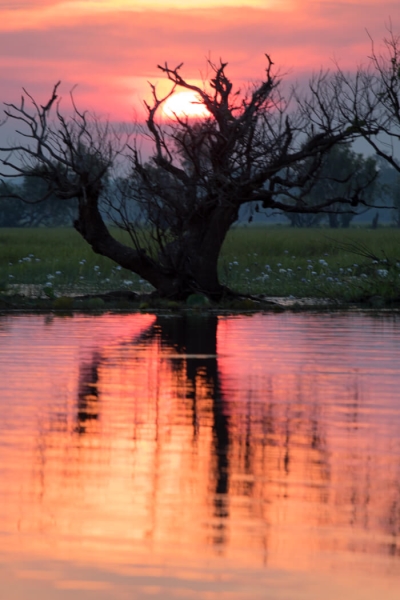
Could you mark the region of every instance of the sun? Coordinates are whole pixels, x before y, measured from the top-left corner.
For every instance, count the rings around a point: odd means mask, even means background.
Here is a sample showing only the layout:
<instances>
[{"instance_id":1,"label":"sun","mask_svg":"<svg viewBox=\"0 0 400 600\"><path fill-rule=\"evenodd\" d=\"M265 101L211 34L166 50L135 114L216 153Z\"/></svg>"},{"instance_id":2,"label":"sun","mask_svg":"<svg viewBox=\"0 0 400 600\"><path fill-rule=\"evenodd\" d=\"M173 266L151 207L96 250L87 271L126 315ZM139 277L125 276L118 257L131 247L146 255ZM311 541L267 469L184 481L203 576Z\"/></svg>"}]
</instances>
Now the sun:
<instances>
[{"instance_id":1,"label":"sun","mask_svg":"<svg viewBox=\"0 0 400 600\"><path fill-rule=\"evenodd\" d=\"M190 91L182 91L174 94L167 99L163 107L163 114L168 117L173 118L175 115L181 118L186 117L194 119L198 119L207 118L210 114L206 107L201 103L197 93Z\"/></svg>"}]
</instances>

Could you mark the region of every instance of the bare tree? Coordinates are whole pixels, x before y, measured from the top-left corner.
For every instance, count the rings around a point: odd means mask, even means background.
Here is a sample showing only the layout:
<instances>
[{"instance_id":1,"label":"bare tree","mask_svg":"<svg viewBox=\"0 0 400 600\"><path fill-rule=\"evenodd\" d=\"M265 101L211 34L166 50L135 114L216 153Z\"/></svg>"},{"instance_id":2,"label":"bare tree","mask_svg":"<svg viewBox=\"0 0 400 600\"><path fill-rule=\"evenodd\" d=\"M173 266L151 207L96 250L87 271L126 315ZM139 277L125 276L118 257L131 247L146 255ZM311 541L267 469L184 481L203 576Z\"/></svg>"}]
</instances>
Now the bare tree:
<instances>
[{"instance_id":1,"label":"bare tree","mask_svg":"<svg viewBox=\"0 0 400 600\"><path fill-rule=\"evenodd\" d=\"M304 213L328 212L339 202L357 204L360 200L355 192L352 198L323 197L319 202L308 203L309 190L318 178L324 156L337 143L352 139L361 133L344 113L337 78L322 73L310 83L308 93L300 97L295 92L284 98L279 74L275 74L272 60L266 55L266 70L263 80L242 92L235 90L226 72L227 63L209 63L212 79L202 88L188 83L181 74L181 65L171 69L167 64L158 67L171 83L170 92L161 99L152 85L152 102L145 105L147 110L146 133L153 145L153 154L147 162L142 160L137 143L118 137L110 127L86 112L79 111L71 94L73 113L69 118L63 116L57 96L58 83L48 103L41 106L25 91L20 104L6 104L6 116L22 125L22 142L0 150L9 154L1 161L16 174L23 175L27 169L39 163L50 193L55 193L61 200L73 197L78 199L78 218L73 222L76 229L97 253L104 255L150 282L161 296L183 298L197 291L217 299L228 291L221 285L218 275L218 258L227 233L237 219L240 206L255 202L262 208ZM178 89L192 90L210 114L201 120L177 114L169 121L161 117L163 104ZM105 199L111 218L130 235L132 245L122 244L112 236L100 207L101 199ZM122 156L129 161L129 171L122 179L114 174ZM54 121L50 120L51 111L56 112ZM25 107L28 99L31 104L30 111Z\"/></svg>"},{"instance_id":2,"label":"bare tree","mask_svg":"<svg viewBox=\"0 0 400 600\"><path fill-rule=\"evenodd\" d=\"M307 200L308 204L319 203L324 199L331 199L335 197L342 199L353 199L351 208L342 201L331 205L328 215L323 213L309 214L285 213L292 226L300 226L311 227L317 224L323 219L328 219L329 226L333 228L349 226L353 218L367 211L381 199L377 184L379 171L375 158L371 157L365 157L361 154L357 154L351 147L351 143L337 143L324 157L316 181L312 181ZM359 199L360 208L356 209L354 205L354 199ZM305 194L303 189L300 194Z\"/></svg>"},{"instance_id":3,"label":"bare tree","mask_svg":"<svg viewBox=\"0 0 400 600\"><path fill-rule=\"evenodd\" d=\"M360 68L354 78L339 70L335 75L334 96L342 99L341 107L342 117L350 123L354 132L363 137L377 155L389 163L396 171L400 172L400 36L394 33L391 24L388 28L388 35L384 38L382 51L378 52L375 44L371 37L371 53L367 68Z\"/></svg>"}]
</instances>

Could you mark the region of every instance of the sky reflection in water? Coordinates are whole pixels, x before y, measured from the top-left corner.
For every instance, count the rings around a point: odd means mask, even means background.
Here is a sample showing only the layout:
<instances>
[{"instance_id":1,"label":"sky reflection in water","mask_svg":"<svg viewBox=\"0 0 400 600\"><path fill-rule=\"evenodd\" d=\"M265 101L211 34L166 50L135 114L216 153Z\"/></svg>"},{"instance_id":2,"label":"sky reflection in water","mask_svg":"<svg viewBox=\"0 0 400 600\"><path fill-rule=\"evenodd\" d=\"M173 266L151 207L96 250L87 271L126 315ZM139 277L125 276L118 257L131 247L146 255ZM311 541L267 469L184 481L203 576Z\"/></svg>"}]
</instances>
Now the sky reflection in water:
<instances>
[{"instance_id":1,"label":"sky reflection in water","mask_svg":"<svg viewBox=\"0 0 400 600\"><path fill-rule=\"evenodd\" d=\"M0 317L0 600L49 599L202 598L262 599L398 599L400 582L400 316L287 314L243 317L124 315L58 317L24 316Z\"/></svg>"}]
</instances>

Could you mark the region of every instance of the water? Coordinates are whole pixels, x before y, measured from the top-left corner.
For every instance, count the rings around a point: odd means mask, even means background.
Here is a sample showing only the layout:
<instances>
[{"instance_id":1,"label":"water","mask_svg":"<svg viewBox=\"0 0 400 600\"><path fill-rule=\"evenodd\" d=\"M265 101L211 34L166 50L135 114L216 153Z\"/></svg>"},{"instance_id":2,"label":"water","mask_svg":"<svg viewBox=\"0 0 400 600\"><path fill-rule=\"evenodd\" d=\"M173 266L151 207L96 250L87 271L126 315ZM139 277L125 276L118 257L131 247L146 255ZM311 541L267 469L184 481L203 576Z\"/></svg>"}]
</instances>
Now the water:
<instances>
[{"instance_id":1,"label":"water","mask_svg":"<svg viewBox=\"0 0 400 600\"><path fill-rule=\"evenodd\" d=\"M130 599L337 600L400 599L400 316L355 314L283 314L231 317L158 317L150 314L59 317L38 315L2 316L0 326L0 600Z\"/></svg>"}]
</instances>

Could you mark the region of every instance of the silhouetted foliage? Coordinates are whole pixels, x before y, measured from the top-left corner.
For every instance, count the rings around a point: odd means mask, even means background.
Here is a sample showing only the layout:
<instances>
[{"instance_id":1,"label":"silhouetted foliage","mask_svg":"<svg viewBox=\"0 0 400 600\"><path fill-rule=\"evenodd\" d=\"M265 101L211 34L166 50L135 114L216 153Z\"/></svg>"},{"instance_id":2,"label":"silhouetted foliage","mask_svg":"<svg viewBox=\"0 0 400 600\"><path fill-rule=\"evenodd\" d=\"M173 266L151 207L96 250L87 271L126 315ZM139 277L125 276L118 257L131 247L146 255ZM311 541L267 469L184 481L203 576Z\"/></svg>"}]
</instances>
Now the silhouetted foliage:
<instances>
[{"instance_id":1,"label":"silhouetted foliage","mask_svg":"<svg viewBox=\"0 0 400 600\"><path fill-rule=\"evenodd\" d=\"M334 228L341 227L348 227L355 216L367 210L377 202L380 196L377 189L378 171L376 159L372 157L366 157L353 151L349 143L335 145L323 158L321 167L314 180L308 183L309 189L307 200L309 204L318 204L323 200L337 198L337 202L331 205L329 213L304 214L290 213L285 214L293 226L299 226L312 227L327 219L329 226Z\"/></svg>"},{"instance_id":2,"label":"silhouetted foliage","mask_svg":"<svg viewBox=\"0 0 400 600\"><path fill-rule=\"evenodd\" d=\"M76 201L70 200L62 202L53 194L47 195L47 187L41 176L34 171L32 173L23 177L22 181L19 185L1 182L0 185L0 227L26 227L49 226L55 227L69 225L76 209Z\"/></svg>"}]
</instances>

